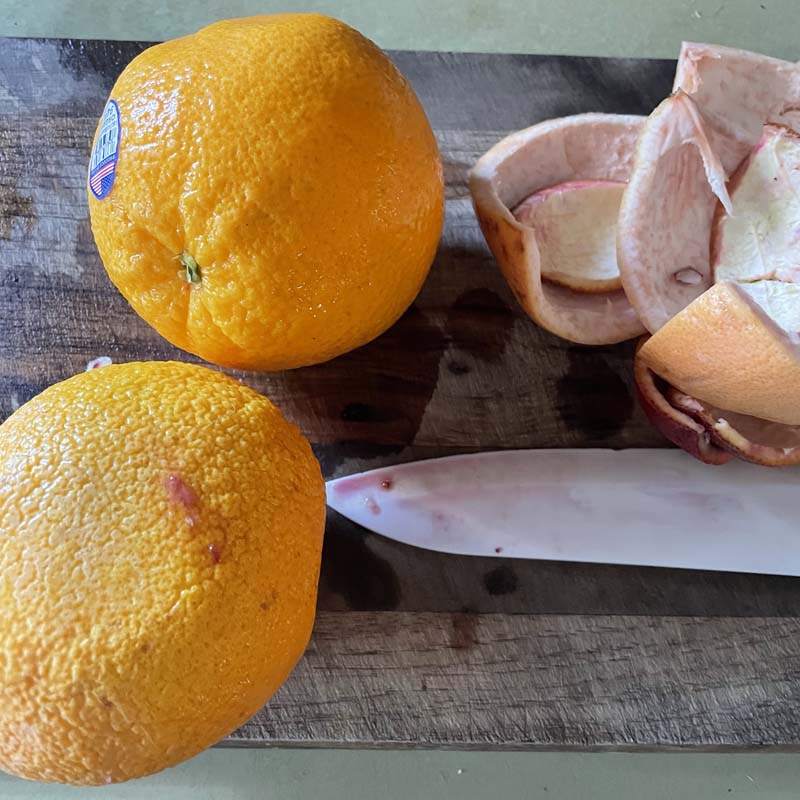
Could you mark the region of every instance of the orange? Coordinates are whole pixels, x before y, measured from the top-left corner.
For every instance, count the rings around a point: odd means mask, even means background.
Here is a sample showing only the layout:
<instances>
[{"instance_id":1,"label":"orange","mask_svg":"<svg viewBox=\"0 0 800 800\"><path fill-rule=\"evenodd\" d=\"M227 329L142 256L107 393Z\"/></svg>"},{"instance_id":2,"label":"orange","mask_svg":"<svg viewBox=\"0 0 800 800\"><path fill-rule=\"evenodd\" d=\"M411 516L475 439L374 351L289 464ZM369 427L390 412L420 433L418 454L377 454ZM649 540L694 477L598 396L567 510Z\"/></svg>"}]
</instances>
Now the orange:
<instances>
[{"instance_id":1,"label":"orange","mask_svg":"<svg viewBox=\"0 0 800 800\"><path fill-rule=\"evenodd\" d=\"M222 21L188 36L147 49L126 67L110 94L119 109L120 137L111 193L99 200L88 191L93 233L108 274L136 311L172 343L219 365L272 371L320 362L366 343L389 327L413 301L426 276L435 253L443 218L443 179L436 141L422 107L406 80L378 47L342 22L316 14L289 14Z\"/></svg>"},{"instance_id":2,"label":"orange","mask_svg":"<svg viewBox=\"0 0 800 800\"><path fill-rule=\"evenodd\" d=\"M312 628L325 513L324 483L307 441L268 400L235 381L201 366L164 362L114 365L81 374L51 387L19 409L0 426L0 768L26 778L82 784L116 782L150 773L189 757L226 735L259 709L285 679L305 648Z\"/></svg>"}]
</instances>

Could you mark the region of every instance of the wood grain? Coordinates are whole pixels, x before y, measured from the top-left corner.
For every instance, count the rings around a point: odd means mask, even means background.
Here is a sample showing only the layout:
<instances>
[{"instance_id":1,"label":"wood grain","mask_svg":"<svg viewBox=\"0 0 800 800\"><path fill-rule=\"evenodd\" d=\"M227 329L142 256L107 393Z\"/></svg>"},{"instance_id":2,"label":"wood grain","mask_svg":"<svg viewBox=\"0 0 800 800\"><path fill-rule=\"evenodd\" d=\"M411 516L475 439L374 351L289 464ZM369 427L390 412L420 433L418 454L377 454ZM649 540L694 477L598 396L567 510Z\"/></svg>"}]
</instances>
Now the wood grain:
<instances>
[{"instance_id":1,"label":"wood grain","mask_svg":"<svg viewBox=\"0 0 800 800\"><path fill-rule=\"evenodd\" d=\"M648 749L665 747L680 748L729 749L743 746L797 749L800 745L797 710L800 699L800 664L797 653L800 619L759 618L756 624L744 625L740 619L727 618L540 615L536 616L372 613L322 614L305 659L270 704L226 741L234 746L270 743L315 745L489 748L502 744L504 748Z\"/></svg>"},{"instance_id":2,"label":"wood grain","mask_svg":"<svg viewBox=\"0 0 800 800\"><path fill-rule=\"evenodd\" d=\"M396 461L406 447L433 453L504 447L595 446L629 447L664 444L633 403L629 346L589 349L573 346L537 329L516 306L475 223L464 178L476 158L508 131L546 116L608 106L624 111L647 111L669 87L669 63L647 62L651 78L637 90L635 62L576 59L499 57L398 53L395 57L416 88L438 133L447 179L447 222L436 263L418 301L392 330L370 345L327 364L282 374L244 376L248 383L272 397L323 451L329 472L351 471L379 453ZM191 358L167 344L134 314L106 278L92 241L85 198L85 172L93 130L117 71L144 46L140 44L6 40L0 60L0 146L4 155L0 170L0 335L4 343L0 413L4 416L38 390L81 369L88 359L103 353L121 360L140 358Z\"/></svg>"},{"instance_id":3,"label":"wood grain","mask_svg":"<svg viewBox=\"0 0 800 800\"><path fill-rule=\"evenodd\" d=\"M800 739L800 702L796 687L800 655L800 581L773 577L455 557L411 549L366 532L332 512L329 517L320 590L320 619L308 656L270 706L228 740L231 744L312 744L475 747L797 746ZM519 311L477 229L464 179L476 157L506 133L552 116L595 110L646 114L670 89L673 62L433 53L393 53L429 113L440 143L447 181L447 222L435 265L419 299L395 327L370 345L327 364L283 374L239 374L248 384L272 397L311 438L327 476L415 458L504 447L636 447L664 445L634 403L630 370L631 345L591 349L573 346L538 329ZM4 40L0 44L0 420L47 385L82 370L89 359L106 354L117 360L192 358L170 346L135 315L106 278L93 244L85 200L85 172L93 129L116 76L144 43Z\"/></svg>"}]
</instances>

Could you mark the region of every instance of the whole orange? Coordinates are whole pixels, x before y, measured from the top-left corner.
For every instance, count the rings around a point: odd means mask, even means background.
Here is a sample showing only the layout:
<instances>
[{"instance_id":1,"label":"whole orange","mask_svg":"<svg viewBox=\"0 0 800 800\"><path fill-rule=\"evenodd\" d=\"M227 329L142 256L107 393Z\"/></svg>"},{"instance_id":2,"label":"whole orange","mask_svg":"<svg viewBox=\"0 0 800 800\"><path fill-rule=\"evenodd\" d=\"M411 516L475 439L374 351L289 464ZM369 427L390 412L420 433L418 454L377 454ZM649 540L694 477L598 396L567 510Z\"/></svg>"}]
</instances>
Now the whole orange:
<instances>
[{"instance_id":1,"label":"whole orange","mask_svg":"<svg viewBox=\"0 0 800 800\"><path fill-rule=\"evenodd\" d=\"M325 513L324 483L307 441L267 399L222 374L194 365L160 362L107 366L56 384L20 408L0 426L0 768L25 778L83 784L116 782L150 773L191 756L233 730L263 705L290 672L306 646L313 624Z\"/></svg>"},{"instance_id":2,"label":"whole orange","mask_svg":"<svg viewBox=\"0 0 800 800\"><path fill-rule=\"evenodd\" d=\"M387 329L411 303L423 283L435 253L443 218L443 180L437 145L425 113L409 84L378 46L338 20L314 14L289 14L222 21L188 36L147 49L127 66L115 85L95 139L88 189L93 234L108 274L136 311L172 343L219 365L274 371L323 361L365 343Z\"/></svg>"}]
</instances>

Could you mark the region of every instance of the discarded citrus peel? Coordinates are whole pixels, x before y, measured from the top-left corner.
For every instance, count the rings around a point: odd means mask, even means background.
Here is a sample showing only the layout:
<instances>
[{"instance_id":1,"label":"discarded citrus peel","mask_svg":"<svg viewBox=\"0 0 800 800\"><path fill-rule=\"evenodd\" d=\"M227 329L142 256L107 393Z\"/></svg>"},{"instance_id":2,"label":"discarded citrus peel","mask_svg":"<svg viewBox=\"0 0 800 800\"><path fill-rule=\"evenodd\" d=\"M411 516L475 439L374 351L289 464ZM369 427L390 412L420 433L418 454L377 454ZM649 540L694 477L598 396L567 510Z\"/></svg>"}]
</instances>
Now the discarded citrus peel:
<instances>
[{"instance_id":1,"label":"discarded citrus peel","mask_svg":"<svg viewBox=\"0 0 800 800\"><path fill-rule=\"evenodd\" d=\"M661 379L648 367L640 356L641 348L648 340L644 337L638 349L634 364L634 377L641 405L653 425L671 442L704 463L715 465L724 464L734 456L753 463L765 466L783 466L800 464L800 426L789 426L723 410L682 393Z\"/></svg>"},{"instance_id":2,"label":"discarded citrus peel","mask_svg":"<svg viewBox=\"0 0 800 800\"><path fill-rule=\"evenodd\" d=\"M622 199L617 227L617 252L622 280L627 295L646 328L653 333L712 285L711 245L715 220L734 212L728 180L759 145L765 126L778 125L790 130L800 126L800 66L750 52L702 44L685 43L680 54L672 95L661 103L643 124L628 185Z\"/></svg>"},{"instance_id":3,"label":"discarded citrus peel","mask_svg":"<svg viewBox=\"0 0 800 800\"><path fill-rule=\"evenodd\" d=\"M508 283L525 311L541 326L561 337L583 344L607 344L634 338L644 330L615 277L608 269L607 249L593 262L591 253L569 245L560 250L570 257L561 270L548 268L548 234L553 228L551 215L534 213L538 204L547 205L559 193L572 192L569 212L583 220L597 205L604 209L603 221L613 221L615 215L607 215L608 195L598 199L597 182L621 184L627 180L632 163L632 154L643 118L608 114L585 114L541 123L512 135L498 143L479 160L470 173L470 188L478 221ZM587 209L582 209L581 197L588 198ZM598 242L608 241L611 237L600 235ZM536 193L548 194L542 199L536 199ZM520 220L511 211L517 209Z\"/></svg>"},{"instance_id":4,"label":"discarded citrus peel","mask_svg":"<svg viewBox=\"0 0 800 800\"><path fill-rule=\"evenodd\" d=\"M569 340L586 344L609 343L650 331L636 355L635 375L644 410L670 440L707 463L725 463L732 455L765 465L800 463L800 169L800 65L730 48L688 43L681 50L672 94L644 121L610 115L586 115L545 122L506 138L478 161L469 178L475 208L488 243L525 311L541 326ZM599 203L601 180L623 185L617 216L607 213L613 202ZM615 264L604 238L612 227L616 232ZM600 219L593 236L582 236L589 216Z\"/></svg>"}]
</instances>

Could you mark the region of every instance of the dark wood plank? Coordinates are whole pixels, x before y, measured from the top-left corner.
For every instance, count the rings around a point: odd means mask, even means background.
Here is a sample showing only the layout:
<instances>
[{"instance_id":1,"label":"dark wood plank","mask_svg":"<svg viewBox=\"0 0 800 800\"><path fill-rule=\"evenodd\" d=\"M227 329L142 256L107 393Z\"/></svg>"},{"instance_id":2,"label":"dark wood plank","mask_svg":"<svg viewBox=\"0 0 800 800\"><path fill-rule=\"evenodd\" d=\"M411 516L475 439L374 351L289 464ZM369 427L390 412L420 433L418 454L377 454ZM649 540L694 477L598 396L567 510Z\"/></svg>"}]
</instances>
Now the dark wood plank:
<instances>
[{"instance_id":1,"label":"dark wood plank","mask_svg":"<svg viewBox=\"0 0 800 800\"><path fill-rule=\"evenodd\" d=\"M448 179L447 224L431 277L411 310L389 333L367 346L327 364L283 374L246 376L248 382L271 396L314 442L325 445L328 470L350 471L380 452L395 459L411 446L439 453L482 448L569 446L655 446L663 443L633 403L630 373L630 345L591 350L570 345L536 328L517 308L475 224L465 183L466 172L477 156L509 130L554 114L611 106L624 111L647 111L668 87L670 64L648 61L646 91L636 90L636 63L593 59L502 57L398 53L395 58L413 82L437 130ZM40 388L73 373L99 352L121 359L187 357L166 343L136 316L108 282L93 245L85 201L85 171L93 129L117 71L142 48L142 44L6 40L0 62L3 163L0 167L0 336L4 344L0 414L5 415Z\"/></svg>"},{"instance_id":2,"label":"dark wood plank","mask_svg":"<svg viewBox=\"0 0 800 800\"><path fill-rule=\"evenodd\" d=\"M796 746L800 708L793 686L800 655L796 616L800 607L800 582L786 578L454 557L408 548L365 532L331 512L325 546L319 605L323 611L309 655L271 706L229 740L235 744L273 743L444 746ZM393 53L393 57L415 86L438 134L447 178L447 223L436 263L416 304L390 332L364 348L325 365L278 375L242 374L248 383L270 396L310 435L327 476L414 458L492 448L585 446L635 447L664 445L633 402L629 345L591 349L569 345L537 329L517 308L483 241L470 210L464 175L476 157L507 132L551 116L593 110L646 113L669 91L673 62L433 53ZM133 313L105 276L91 238L85 198L85 173L92 132L117 73L146 43L3 40L0 44L0 419L49 384L81 370L89 359L104 354L118 360L192 358L172 348Z\"/></svg>"}]
</instances>

